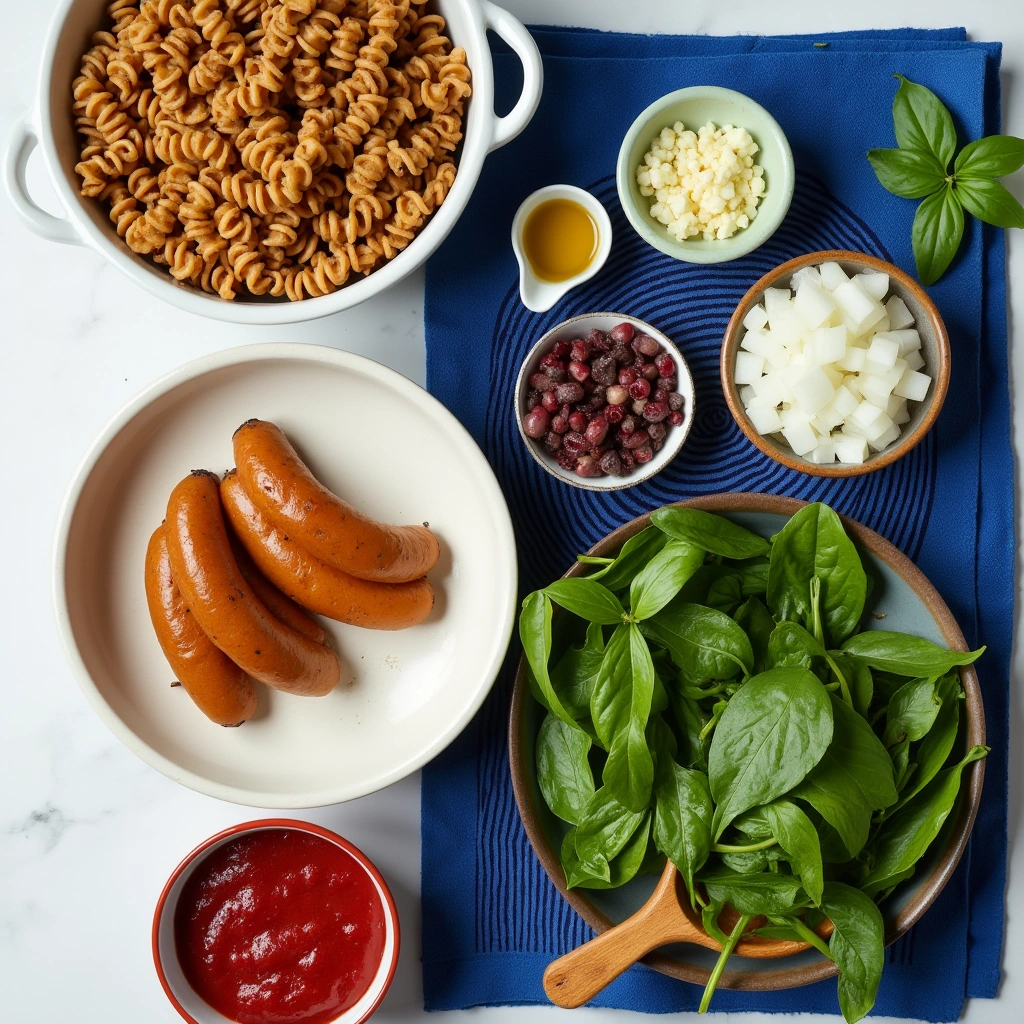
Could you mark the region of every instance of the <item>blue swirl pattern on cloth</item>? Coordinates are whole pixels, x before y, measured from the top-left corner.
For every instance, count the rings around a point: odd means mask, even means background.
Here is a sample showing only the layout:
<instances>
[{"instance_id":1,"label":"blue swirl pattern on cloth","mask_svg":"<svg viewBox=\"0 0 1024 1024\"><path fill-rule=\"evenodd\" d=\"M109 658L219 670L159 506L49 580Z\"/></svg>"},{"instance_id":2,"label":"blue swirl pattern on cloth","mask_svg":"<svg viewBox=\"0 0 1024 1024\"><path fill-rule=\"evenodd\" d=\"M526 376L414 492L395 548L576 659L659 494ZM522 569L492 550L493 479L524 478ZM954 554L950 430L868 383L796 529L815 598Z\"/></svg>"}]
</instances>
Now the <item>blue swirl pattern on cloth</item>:
<instances>
[{"instance_id":1,"label":"blue swirl pattern on cloth","mask_svg":"<svg viewBox=\"0 0 1024 1024\"><path fill-rule=\"evenodd\" d=\"M850 33L817 37L646 37L537 27L533 31L545 57L546 95L533 122L521 138L489 158L468 209L428 266L425 314L428 388L462 420L486 453L504 490L516 529L523 594L562 574L576 554L625 521L664 503L700 494L748 489L822 500L883 534L914 559L942 593L973 647L984 641L990 648L979 664L990 744L983 798L969 852L922 923L889 950L876 1013L916 1019L955 1021L967 996L994 996L999 981L1006 846L1006 765L1008 678L1013 615L1013 469L1010 449L1005 310L1005 256L1001 231L969 225L961 255L932 293L950 329L954 381L934 431L907 456L886 470L847 480L825 480L791 472L759 453L735 427L721 395L717 365L723 329L739 298L766 271L799 253L835 247L866 251L913 271L909 237L914 205L882 191L863 156L867 147L892 145L890 113L896 70L935 89L950 106L965 138L999 130L998 44L967 43L963 30ZM515 641L491 698L465 733L422 773L423 982L426 1009L546 1002L540 978L549 960L591 937L591 931L550 884L522 829L510 783L506 734L510 685L520 651ZM513 415L512 390L521 360L535 339L563 318L597 310L627 313L647 320L676 341L690 365L696 388L695 424L680 455L652 481L612 494L573 489L542 471L524 449ZM624 220L610 176L619 142L636 112L667 91L693 84L722 84L747 93L770 109L791 139L798 171L793 208L775 237L741 260L710 267L680 264L644 244ZM515 208L530 191L555 180L590 187L611 213L615 236L611 259L599 274L543 315L522 307L508 234ZM594 1004L654 1013L697 1009L697 988L636 966L599 996ZM714 999L717 1010L838 1013L834 980L771 994L720 990ZM494 57L500 104L516 95L516 61L500 51Z\"/></svg>"}]
</instances>

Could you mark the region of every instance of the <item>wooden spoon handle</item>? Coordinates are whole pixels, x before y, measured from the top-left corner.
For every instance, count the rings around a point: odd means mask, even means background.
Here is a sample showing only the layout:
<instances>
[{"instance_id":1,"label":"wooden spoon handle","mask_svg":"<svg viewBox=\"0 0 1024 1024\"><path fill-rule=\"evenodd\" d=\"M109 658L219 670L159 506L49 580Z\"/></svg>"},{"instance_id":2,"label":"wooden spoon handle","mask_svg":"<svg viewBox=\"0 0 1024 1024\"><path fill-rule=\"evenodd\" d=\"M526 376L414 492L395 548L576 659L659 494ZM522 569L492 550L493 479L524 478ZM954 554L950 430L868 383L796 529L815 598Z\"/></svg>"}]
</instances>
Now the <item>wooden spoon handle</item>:
<instances>
[{"instance_id":1,"label":"wooden spoon handle","mask_svg":"<svg viewBox=\"0 0 1024 1024\"><path fill-rule=\"evenodd\" d=\"M546 994L553 1003L564 1008L576 1008L588 1002L623 972L649 952L668 941L663 929L648 915L641 912L612 928L551 963L544 973L543 983Z\"/></svg>"}]
</instances>

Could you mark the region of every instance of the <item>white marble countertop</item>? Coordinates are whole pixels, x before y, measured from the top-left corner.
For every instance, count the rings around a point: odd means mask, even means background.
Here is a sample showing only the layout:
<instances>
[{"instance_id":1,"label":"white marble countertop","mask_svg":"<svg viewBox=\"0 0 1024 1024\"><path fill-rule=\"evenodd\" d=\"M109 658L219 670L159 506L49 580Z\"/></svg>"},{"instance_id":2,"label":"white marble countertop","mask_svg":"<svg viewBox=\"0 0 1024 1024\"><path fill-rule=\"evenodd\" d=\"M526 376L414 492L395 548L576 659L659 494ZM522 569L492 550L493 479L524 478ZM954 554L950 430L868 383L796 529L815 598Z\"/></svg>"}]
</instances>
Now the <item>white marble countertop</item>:
<instances>
[{"instance_id":1,"label":"white marble countertop","mask_svg":"<svg viewBox=\"0 0 1024 1024\"><path fill-rule=\"evenodd\" d=\"M6 494L0 509L0 535L8 537L9 569L0 597L5 663L0 743L0 1019L25 1024L73 1020L81 1024L171 1024L179 1019L156 982L148 936L154 902L170 870L196 843L225 826L260 814L199 795L171 783L124 748L91 711L63 660L51 609L49 561L57 513L67 483L87 447L114 411L157 376L198 355L262 338L326 343L369 355L423 382L422 273L376 301L332 318L289 328L255 330L203 320L163 305L137 288L88 250L45 243L23 228L6 200L0 200L0 307L3 311L0 418ZM1003 41L1004 131L1024 137L1024 5L1006 0L863 1L828 5L810 0L650 1L628 5L610 0L502 0L521 20L648 32L787 33L924 25L936 27L965 24L974 39ZM376 1019L382 1024L423 1017L419 962L419 781L415 776L371 797L301 815L342 832L375 860L395 891L403 927L403 952L395 982ZM970 1003L963 1019L980 1024L1020 1022L1024 999L1024 830L1020 809L1024 709L1014 688L1010 826L1011 856L1003 987L999 1000ZM6 1L2 26L8 71L0 98L0 138L34 103L38 57L55 0ZM549 1023L566 1013L553 1008L469 1010L482 1024ZM1024 235L1010 243L1011 299L1024 295ZM56 203L34 159L29 179L43 204ZM1013 379L1024 380L1024 344L1012 347ZM1024 450L1024 418L1017 409L1014 432L1017 452ZM619 1015L589 1010L584 1020L604 1024ZM767 1021L769 1016L729 1015L730 1022ZM1018 646L1013 668L1020 679L1024 663ZM1024 176L1018 174L1014 191L1024 197Z\"/></svg>"}]
</instances>

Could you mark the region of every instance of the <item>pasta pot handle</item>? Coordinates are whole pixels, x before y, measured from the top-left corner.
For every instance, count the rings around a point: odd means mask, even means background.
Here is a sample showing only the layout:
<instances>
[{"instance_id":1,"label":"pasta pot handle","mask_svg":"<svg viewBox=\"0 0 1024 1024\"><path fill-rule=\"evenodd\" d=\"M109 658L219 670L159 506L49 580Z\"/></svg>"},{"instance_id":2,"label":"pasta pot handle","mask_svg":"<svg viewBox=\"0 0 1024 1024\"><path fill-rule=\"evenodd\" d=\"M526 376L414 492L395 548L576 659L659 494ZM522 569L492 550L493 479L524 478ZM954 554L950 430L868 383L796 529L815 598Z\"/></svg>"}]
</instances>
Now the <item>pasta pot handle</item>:
<instances>
[{"instance_id":1,"label":"pasta pot handle","mask_svg":"<svg viewBox=\"0 0 1024 1024\"><path fill-rule=\"evenodd\" d=\"M486 0L481 4L487 28L493 31L511 47L523 65L523 85L521 94L512 110L506 116L494 118L493 136L489 152L496 150L514 139L527 125L533 116L540 102L543 86L543 65L537 44L522 23L502 8Z\"/></svg>"},{"instance_id":2,"label":"pasta pot handle","mask_svg":"<svg viewBox=\"0 0 1024 1024\"><path fill-rule=\"evenodd\" d=\"M48 240L68 244L82 244L70 220L52 215L36 204L29 195L26 178L26 170L29 158L40 142L36 132L27 119L16 125L7 143L3 161L4 184L14 207L25 225L36 234Z\"/></svg>"}]
</instances>

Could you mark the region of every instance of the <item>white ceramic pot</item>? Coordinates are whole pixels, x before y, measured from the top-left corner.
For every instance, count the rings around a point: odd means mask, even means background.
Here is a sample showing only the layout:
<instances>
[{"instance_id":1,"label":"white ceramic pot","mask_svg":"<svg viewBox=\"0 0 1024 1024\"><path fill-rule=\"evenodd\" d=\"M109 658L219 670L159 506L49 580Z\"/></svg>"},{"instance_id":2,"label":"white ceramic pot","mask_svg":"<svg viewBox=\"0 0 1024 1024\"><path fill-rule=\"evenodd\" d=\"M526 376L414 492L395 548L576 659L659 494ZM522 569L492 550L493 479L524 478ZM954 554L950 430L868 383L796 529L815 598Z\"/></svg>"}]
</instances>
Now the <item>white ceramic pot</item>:
<instances>
[{"instance_id":1,"label":"white ceramic pot","mask_svg":"<svg viewBox=\"0 0 1024 1024\"><path fill-rule=\"evenodd\" d=\"M466 51L474 88L463 124L464 135L455 183L445 201L406 250L376 271L328 295L295 302L229 302L174 281L164 269L133 253L118 236L103 204L81 197L75 168L81 148L72 116L72 84L92 34L105 22L108 0L63 0L54 15L41 60L36 109L17 126L8 141L3 163L6 189L25 225L44 238L67 244L82 244L94 249L147 291L181 308L208 317L245 324L270 325L316 319L354 306L387 289L417 268L439 246L467 205L487 155L516 137L529 122L538 105L543 85L543 69L538 48L525 27L506 11L485 0L437 0L436 9L447 21L447 34ZM522 60L524 75L523 91L513 109L503 117L495 116L493 66L485 32L490 30L500 36ZM38 206L29 195L25 175L28 160L38 145L67 216L55 217Z\"/></svg>"}]
</instances>

